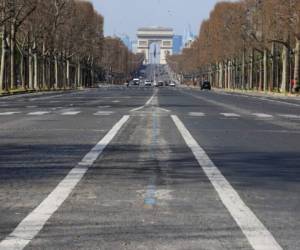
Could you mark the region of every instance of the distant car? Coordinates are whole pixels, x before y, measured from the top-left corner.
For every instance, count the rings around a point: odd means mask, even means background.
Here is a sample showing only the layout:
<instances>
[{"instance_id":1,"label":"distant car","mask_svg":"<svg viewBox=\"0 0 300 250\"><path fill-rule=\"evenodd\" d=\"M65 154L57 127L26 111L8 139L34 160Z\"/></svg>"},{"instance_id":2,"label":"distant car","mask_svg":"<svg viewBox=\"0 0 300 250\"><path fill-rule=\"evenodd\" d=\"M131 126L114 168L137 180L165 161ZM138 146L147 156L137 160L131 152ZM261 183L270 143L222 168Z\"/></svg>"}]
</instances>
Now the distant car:
<instances>
[{"instance_id":1,"label":"distant car","mask_svg":"<svg viewBox=\"0 0 300 250\"><path fill-rule=\"evenodd\" d=\"M208 89L206 90L211 90L211 85L209 81L204 81L201 85L201 90Z\"/></svg>"},{"instance_id":2,"label":"distant car","mask_svg":"<svg viewBox=\"0 0 300 250\"><path fill-rule=\"evenodd\" d=\"M134 78L133 81L133 85L139 85L140 83L140 79L138 78Z\"/></svg>"},{"instance_id":3,"label":"distant car","mask_svg":"<svg viewBox=\"0 0 300 250\"><path fill-rule=\"evenodd\" d=\"M159 81L158 83L158 87L160 87L164 86L164 82L163 81Z\"/></svg>"},{"instance_id":4,"label":"distant car","mask_svg":"<svg viewBox=\"0 0 300 250\"><path fill-rule=\"evenodd\" d=\"M144 86L149 87L153 86L152 85L151 81L147 80L146 80L144 84Z\"/></svg>"},{"instance_id":5,"label":"distant car","mask_svg":"<svg viewBox=\"0 0 300 250\"><path fill-rule=\"evenodd\" d=\"M168 85L171 87L176 87L176 86L175 82L172 82Z\"/></svg>"},{"instance_id":6,"label":"distant car","mask_svg":"<svg viewBox=\"0 0 300 250\"><path fill-rule=\"evenodd\" d=\"M158 87L158 83L155 81L154 80L153 85L154 87Z\"/></svg>"}]
</instances>

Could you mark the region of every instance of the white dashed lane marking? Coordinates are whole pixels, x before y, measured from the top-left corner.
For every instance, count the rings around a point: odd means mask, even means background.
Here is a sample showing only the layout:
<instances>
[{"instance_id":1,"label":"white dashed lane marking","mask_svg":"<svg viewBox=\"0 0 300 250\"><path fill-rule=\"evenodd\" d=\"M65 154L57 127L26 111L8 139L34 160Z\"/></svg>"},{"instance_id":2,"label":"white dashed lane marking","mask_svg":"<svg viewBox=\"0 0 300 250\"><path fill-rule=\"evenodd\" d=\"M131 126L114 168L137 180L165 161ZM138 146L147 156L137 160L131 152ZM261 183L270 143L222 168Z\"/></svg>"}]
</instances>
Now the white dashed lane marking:
<instances>
[{"instance_id":1,"label":"white dashed lane marking","mask_svg":"<svg viewBox=\"0 0 300 250\"><path fill-rule=\"evenodd\" d=\"M99 111L95 113L94 114L94 115L99 116L108 116L113 114L115 112L109 111Z\"/></svg>"},{"instance_id":2,"label":"white dashed lane marking","mask_svg":"<svg viewBox=\"0 0 300 250\"><path fill-rule=\"evenodd\" d=\"M67 111L65 112L64 112L60 115L72 116L77 115L81 113L81 111Z\"/></svg>"},{"instance_id":3,"label":"white dashed lane marking","mask_svg":"<svg viewBox=\"0 0 300 250\"><path fill-rule=\"evenodd\" d=\"M50 112L48 111L37 111L35 112L31 112L27 114L29 115L36 116L47 115L45 114L50 114Z\"/></svg>"},{"instance_id":4,"label":"white dashed lane marking","mask_svg":"<svg viewBox=\"0 0 300 250\"><path fill-rule=\"evenodd\" d=\"M279 114L278 116L289 119L300 119L300 115L295 115L283 114Z\"/></svg>"},{"instance_id":5,"label":"white dashed lane marking","mask_svg":"<svg viewBox=\"0 0 300 250\"><path fill-rule=\"evenodd\" d=\"M233 113L221 113L222 116L230 118L236 118L240 117L240 115Z\"/></svg>"},{"instance_id":6,"label":"white dashed lane marking","mask_svg":"<svg viewBox=\"0 0 300 250\"><path fill-rule=\"evenodd\" d=\"M7 116L21 113L19 112L2 112L1 111L0 116Z\"/></svg>"},{"instance_id":7,"label":"white dashed lane marking","mask_svg":"<svg viewBox=\"0 0 300 250\"><path fill-rule=\"evenodd\" d=\"M205 116L205 114L201 112L189 112L189 116L197 117L201 117Z\"/></svg>"},{"instance_id":8,"label":"white dashed lane marking","mask_svg":"<svg viewBox=\"0 0 300 250\"><path fill-rule=\"evenodd\" d=\"M269 119L273 118L273 115L262 113L253 113L253 115L259 118L265 119Z\"/></svg>"}]
</instances>

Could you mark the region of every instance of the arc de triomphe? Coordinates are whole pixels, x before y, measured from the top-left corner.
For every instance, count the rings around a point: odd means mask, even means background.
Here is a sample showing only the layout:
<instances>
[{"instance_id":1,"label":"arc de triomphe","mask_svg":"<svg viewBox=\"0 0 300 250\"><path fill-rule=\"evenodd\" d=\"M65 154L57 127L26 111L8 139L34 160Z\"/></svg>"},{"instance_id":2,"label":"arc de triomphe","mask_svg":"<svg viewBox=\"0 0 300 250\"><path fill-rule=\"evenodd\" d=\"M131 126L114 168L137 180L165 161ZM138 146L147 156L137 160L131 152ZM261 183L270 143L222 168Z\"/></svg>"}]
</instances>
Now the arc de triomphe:
<instances>
[{"instance_id":1,"label":"arc de triomphe","mask_svg":"<svg viewBox=\"0 0 300 250\"><path fill-rule=\"evenodd\" d=\"M173 49L173 38L174 34L173 29L169 28L159 27L145 27L147 28L142 28L138 29L137 35L138 41L138 45L137 52L140 53L144 53L145 55L145 59L144 63L149 65L150 61L150 47L152 43L158 43L160 47L160 64L166 64L166 58L168 54L172 55Z\"/></svg>"}]
</instances>

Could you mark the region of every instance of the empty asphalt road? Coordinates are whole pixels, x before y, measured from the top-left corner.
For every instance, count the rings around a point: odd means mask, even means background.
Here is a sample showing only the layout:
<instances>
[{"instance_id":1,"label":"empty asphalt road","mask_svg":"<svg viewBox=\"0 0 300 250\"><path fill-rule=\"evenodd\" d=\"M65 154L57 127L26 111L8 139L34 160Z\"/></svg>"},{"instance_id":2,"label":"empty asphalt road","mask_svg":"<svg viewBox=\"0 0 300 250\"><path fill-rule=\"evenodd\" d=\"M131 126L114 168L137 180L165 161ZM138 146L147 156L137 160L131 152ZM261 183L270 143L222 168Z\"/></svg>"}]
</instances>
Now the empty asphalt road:
<instances>
[{"instance_id":1,"label":"empty asphalt road","mask_svg":"<svg viewBox=\"0 0 300 250\"><path fill-rule=\"evenodd\" d=\"M103 87L78 91L28 95L0 98L0 249L111 249L115 250L124 249L179 249L237 249L272 250L283 249L296 250L300 248L300 101L296 99L268 98L237 94L192 90L185 88Z\"/></svg>"}]
</instances>

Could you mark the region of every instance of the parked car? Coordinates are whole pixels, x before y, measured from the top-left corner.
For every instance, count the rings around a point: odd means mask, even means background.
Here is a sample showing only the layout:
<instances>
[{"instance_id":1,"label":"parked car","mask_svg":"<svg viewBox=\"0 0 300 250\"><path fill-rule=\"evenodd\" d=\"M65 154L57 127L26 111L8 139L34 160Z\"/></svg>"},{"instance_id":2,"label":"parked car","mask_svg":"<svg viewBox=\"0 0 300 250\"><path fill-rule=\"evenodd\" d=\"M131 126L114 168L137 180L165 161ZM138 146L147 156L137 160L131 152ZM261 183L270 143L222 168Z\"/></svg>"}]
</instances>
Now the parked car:
<instances>
[{"instance_id":1,"label":"parked car","mask_svg":"<svg viewBox=\"0 0 300 250\"><path fill-rule=\"evenodd\" d=\"M160 87L164 86L164 82L163 81L159 81L158 83L158 87Z\"/></svg>"},{"instance_id":2,"label":"parked car","mask_svg":"<svg viewBox=\"0 0 300 250\"><path fill-rule=\"evenodd\" d=\"M201 85L201 90L208 89L206 90L211 90L211 85L209 81L204 81Z\"/></svg>"}]
</instances>

